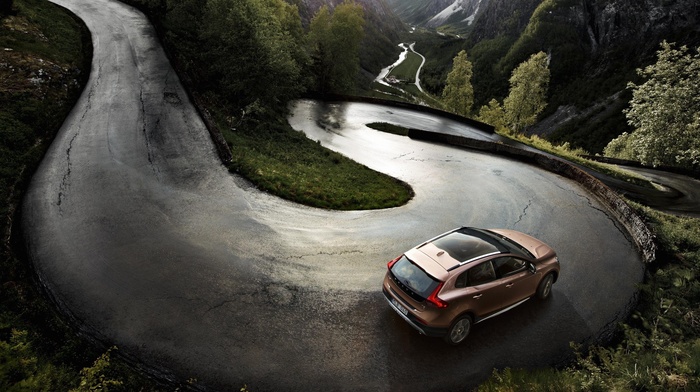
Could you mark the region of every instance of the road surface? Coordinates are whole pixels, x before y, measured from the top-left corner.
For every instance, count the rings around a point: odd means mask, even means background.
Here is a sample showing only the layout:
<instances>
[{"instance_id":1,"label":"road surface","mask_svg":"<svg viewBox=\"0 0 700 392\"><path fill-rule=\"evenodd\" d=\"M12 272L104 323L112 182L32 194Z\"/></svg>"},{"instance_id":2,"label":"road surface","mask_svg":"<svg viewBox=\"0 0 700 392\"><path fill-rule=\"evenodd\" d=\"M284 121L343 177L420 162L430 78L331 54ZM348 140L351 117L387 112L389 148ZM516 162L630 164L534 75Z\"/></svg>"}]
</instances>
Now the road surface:
<instances>
[{"instance_id":1,"label":"road surface","mask_svg":"<svg viewBox=\"0 0 700 392\"><path fill-rule=\"evenodd\" d=\"M416 112L359 104L326 105L311 101L298 101L289 122L326 146L410 184L417 196L404 207L375 211L336 212L300 206L260 192L222 167L206 130L170 66L147 19L132 8L111 0L54 0L83 18L93 35L94 55L92 72L84 92L36 172L23 205L23 226L29 255L43 284L61 309L89 334L120 348L119 352L182 380L193 378L214 389L233 390L246 384L253 390L393 390L462 389L474 386L489 376L494 367L541 367L561 362L571 355L569 342L591 343L604 336L625 316L643 273L640 257L621 227L593 196L570 180L519 162L374 131L363 125L370 121L395 119L431 128L491 137L457 123ZM475 326L469 339L462 347L448 347L439 340L420 336L389 308L380 292L387 261L427 238L461 225L518 229L542 239L558 250L563 270L549 302L529 301L515 310Z\"/></svg>"}]
</instances>

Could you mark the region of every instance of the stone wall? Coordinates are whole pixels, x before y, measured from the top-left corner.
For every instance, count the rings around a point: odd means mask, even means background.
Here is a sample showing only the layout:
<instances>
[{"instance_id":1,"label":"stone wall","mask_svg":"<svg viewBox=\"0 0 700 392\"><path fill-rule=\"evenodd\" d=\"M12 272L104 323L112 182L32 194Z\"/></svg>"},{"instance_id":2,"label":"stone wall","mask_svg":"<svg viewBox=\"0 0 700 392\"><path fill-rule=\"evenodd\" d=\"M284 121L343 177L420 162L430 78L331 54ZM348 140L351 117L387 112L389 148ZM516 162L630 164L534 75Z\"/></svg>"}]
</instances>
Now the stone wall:
<instances>
[{"instance_id":1,"label":"stone wall","mask_svg":"<svg viewBox=\"0 0 700 392\"><path fill-rule=\"evenodd\" d=\"M464 137L420 130L411 129L408 136L413 139L430 141L442 143L499 154L538 166L544 169L574 180L597 197L626 229L639 250L646 264L655 261L657 247L654 241L654 236L646 225L636 213L618 194L591 175L563 160L538 153L499 143L471 139Z\"/></svg>"}]
</instances>

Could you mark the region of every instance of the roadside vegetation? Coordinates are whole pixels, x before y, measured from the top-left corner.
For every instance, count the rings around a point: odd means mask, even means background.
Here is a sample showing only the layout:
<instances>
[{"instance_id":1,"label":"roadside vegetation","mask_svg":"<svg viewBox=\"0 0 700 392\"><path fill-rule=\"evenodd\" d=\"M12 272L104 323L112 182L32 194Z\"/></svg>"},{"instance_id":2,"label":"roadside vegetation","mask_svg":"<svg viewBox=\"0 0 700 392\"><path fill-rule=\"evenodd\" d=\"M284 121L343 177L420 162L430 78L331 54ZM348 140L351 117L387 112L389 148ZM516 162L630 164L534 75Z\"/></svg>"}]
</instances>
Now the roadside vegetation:
<instances>
[{"instance_id":1,"label":"roadside vegetation","mask_svg":"<svg viewBox=\"0 0 700 392\"><path fill-rule=\"evenodd\" d=\"M684 46L679 48L667 42L663 42L657 54L657 62L637 71L645 81L639 85L631 82L627 85L634 92L629 108L624 111L630 125L634 127L633 132L623 134L609 143L604 151L607 156L639 161L644 164L657 166L661 165L700 170L700 48L693 51Z\"/></svg>"},{"instance_id":2,"label":"roadside vegetation","mask_svg":"<svg viewBox=\"0 0 700 392\"><path fill-rule=\"evenodd\" d=\"M379 131L393 134L401 136L408 136L409 132L408 128L403 127L388 123L380 122L376 123L370 123L365 125Z\"/></svg>"},{"instance_id":3,"label":"roadside vegetation","mask_svg":"<svg viewBox=\"0 0 700 392\"><path fill-rule=\"evenodd\" d=\"M413 197L412 188L398 180L374 171L351 160L341 154L322 147L319 143L312 142L301 132L286 132L282 125L267 124L266 128L259 128L255 134L245 133L225 132L226 138L232 145L233 160L230 166L231 170L244 176L265 191L304 204L322 208L341 210L389 208L404 204Z\"/></svg>"}]
</instances>

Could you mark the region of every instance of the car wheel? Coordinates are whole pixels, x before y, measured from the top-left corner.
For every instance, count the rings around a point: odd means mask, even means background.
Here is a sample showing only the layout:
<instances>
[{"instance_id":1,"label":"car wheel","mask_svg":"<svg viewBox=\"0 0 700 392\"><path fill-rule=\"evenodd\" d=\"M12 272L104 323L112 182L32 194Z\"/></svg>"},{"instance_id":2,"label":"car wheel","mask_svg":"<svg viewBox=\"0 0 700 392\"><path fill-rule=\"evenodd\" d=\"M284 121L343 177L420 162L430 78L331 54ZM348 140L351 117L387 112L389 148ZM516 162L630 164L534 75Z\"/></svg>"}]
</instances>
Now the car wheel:
<instances>
[{"instance_id":1,"label":"car wheel","mask_svg":"<svg viewBox=\"0 0 700 392\"><path fill-rule=\"evenodd\" d=\"M447 334L444 338L447 343L453 345L457 345L464 341L469 334L471 329L472 323L472 317L468 315L464 315L455 320L451 327L449 329Z\"/></svg>"},{"instance_id":2,"label":"car wheel","mask_svg":"<svg viewBox=\"0 0 700 392\"><path fill-rule=\"evenodd\" d=\"M539 284L537 290L537 297L542 300L549 298L551 294L554 278L553 274L549 273L551 274L546 275Z\"/></svg>"}]
</instances>

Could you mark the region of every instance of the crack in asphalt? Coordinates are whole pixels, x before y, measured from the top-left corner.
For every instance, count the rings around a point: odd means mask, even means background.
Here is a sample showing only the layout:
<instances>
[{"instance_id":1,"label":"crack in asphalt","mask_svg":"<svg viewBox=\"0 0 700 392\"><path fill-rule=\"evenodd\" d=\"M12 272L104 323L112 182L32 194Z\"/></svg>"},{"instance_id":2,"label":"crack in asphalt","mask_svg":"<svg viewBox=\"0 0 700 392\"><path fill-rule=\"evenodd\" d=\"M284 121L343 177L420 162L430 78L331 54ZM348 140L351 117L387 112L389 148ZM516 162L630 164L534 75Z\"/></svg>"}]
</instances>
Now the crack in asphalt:
<instances>
[{"instance_id":1,"label":"crack in asphalt","mask_svg":"<svg viewBox=\"0 0 700 392\"><path fill-rule=\"evenodd\" d=\"M144 138L147 155L147 159L152 170L158 180L160 180L159 171L158 167L154 162L154 157L152 152L152 148L150 140L148 133L148 118L144 96L144 92L142 87L139 96L141 108L142 122L142 131ZM154 126L154 131L158 130L160 126L160 116L158 116Z\"/></svg>"},{"instance_id":2,"label":"crack in asphalt","mask_svg":"<svg viewBox=\"0 0 700 392\"><path fill-rule=\"evenodd\" d=\"M589 207L604 214L608 220L612 222L615 227L625 238L629 238L629 235L626 229L623 228L618 220L611 216L611 212L607 209L596 206L588 195L580 193L573 189L566 188L558 183L554 182L553 185L562 190L570 192L580 198L585 199Z\"/></svg>"},{"instance_id":3,"label":"crack in asphalt","mask_svg":"<svg viewBox=\"0 0 700 392\"><path fill-rule=\"evenodd\" d=\"M513 225L514 226L515 226L522 221L522 219L526 216L527 212L527 211L532 204L533 200L529 198L528 203L524 208L516 221Z\"/></svg>"},{"instance_id":4,"label":"crack in asphalt","mask_svg":"<svg viewBox=\"0 0 700 392\"><path fill-rule=\"evenodd\" d=\"M80 132L76 132L71 139L65 153L66 155L67 168L59 185L59 189L58 196L57 205L59 208L59 214L62 214L62 204L65 193L69 187L70 183L70 177L72 169L71 154L72 147L74 142Z\"/></svg>"},{"instance_id":5,"label":"crack in asphalt","mask_svg":"<svg viewBox=\"0 0 700 392\"><path fill-rule=\"evenodd\" d=\"M86 104L84 105L85 109L82 114L80 121L77 122L77 130L71 139L65 153L66 156L67 168L59 185L59 189L56 203L58 207L58 211L61 216L63 213L62 204L70 184L70 178L72 170L71 152L73 147L73 144L80 132L83 121L91 110L92 106L92 102L96 88L100 83L100 78L102 67L102 62L98 62L96 75L95 79L86 95Z\"/></svg>"},{"instance_id":6,"label":"crack in asphalt","mask_svg":"<svg viewBox=\"0 0 700 392\"><path fill-rule=\"evenodd\" d=\"M414 152L412 151L404 154L402 154L397 156L392 159L397 160L410 155L414 154Z\"/></svg>"},{"instance_id":7,"label":"crack in asphalt","mask_svg":"<svg viewBox=\"0 0 700 392\"><path fill-rule=\"evenodd\" d=\"M306 254L294 256L289 256L289 258L297 259L301 259L306 257L321 256L339 256L351 254L359 254L363 253L362 251L358 250L345 250L347 251L331 252L321 251L317 253L313 254Z\"/></svg>"}]
</instances>

